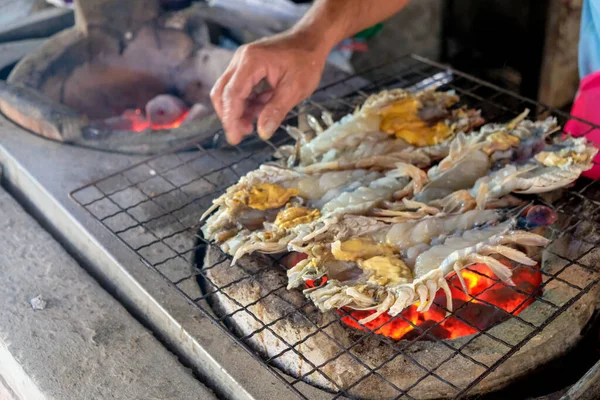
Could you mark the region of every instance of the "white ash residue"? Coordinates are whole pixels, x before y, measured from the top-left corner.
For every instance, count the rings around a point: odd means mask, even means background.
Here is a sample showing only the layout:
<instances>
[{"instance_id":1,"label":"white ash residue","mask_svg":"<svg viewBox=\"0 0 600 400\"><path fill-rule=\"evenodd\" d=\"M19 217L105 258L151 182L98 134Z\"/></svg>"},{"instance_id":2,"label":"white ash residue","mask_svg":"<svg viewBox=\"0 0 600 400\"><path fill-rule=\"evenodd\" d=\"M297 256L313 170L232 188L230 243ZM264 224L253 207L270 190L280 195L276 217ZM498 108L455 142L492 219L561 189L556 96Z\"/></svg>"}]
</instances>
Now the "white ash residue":
<instances>
[{"instance_id":1,"label":"white ash residue","mask_svg":"<svg viewBox=\"0 0 600 400\"><path fill-rule=\"evenodd\" d=\"M30 300L30 304L33 309L36 310L43 310L47 307L47 302L43 299L41 295L38 295Z\"/></svg>"}]
</instances>

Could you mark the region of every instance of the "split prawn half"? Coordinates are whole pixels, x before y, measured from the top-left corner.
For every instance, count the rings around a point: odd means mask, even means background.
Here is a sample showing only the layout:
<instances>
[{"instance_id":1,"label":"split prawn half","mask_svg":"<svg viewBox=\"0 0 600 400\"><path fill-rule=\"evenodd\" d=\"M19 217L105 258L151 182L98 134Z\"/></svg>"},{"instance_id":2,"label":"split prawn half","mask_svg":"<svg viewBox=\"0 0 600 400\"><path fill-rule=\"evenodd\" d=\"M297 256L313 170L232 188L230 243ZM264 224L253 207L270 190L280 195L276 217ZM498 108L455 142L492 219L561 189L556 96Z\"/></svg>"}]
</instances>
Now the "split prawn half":
<instances>
[{"instance_id":1,"label":"split prawn half","mask_svg":"<svg viewBox=\"0 0 600 400\"><path fill-rule=\"evenodd\" d=\"M289 289L301 286L308 280L316 280L327 275L327 280L324 285L304 290L304 294L322 311L346 307L357 310L371 310L376 312L360 321L364 324L387 312L393 317L412 304L418 304L417 311L422 312L429 310L439 289L445 291L447 308L452 310L452 294L446 279L449 274L456 273L465 291L466 285L460 273L464 268L476 263L486 264L502 281L509 285L513 284L511 280L512 270L494 257L499 255L518 263L531 266L537 262L515 247L520 246L544 247L551 241L538 234L519 229L518 218L510 218L502 222L504 212L493 210L474 210L463 214L436 216L406 223L382 226L366 235L348 238L342 237L329 246L316 244L309 252L309 256L288 271ZM549 224L556 219L550 217Z\"/></svg>"},{"instance_id":2,"label":"split prawn half","mask_svg":"<svg viewBox=\"0 0 600 400\"><path fill-rule=\"evenodd\" d=\"M443 199L429 203L430 206L438 207L445 211L458 211L467 208L476 208L483 209L501 200L511 193L516 194L539 194L549 192L566 187L578 179L582 173L593 167L593 160L598 152L597 148L590 146L585 138L575 138L569 137L547 145L543 149L521 164L509 164L478 179L470 189L455 192Z\"/></svg>"},{"instance_id":3,"label":"split prawn half","mask_svg":"<svg viewBox=\"0 0 600 400\"><path fill-rule=\"evenodd\" d=\"M436 92L430 90L412 93L402 89L394 89L372 95L353 113L334 123L330 113L324 111L322 119L326 126L325 129L313 115L307 117L308 123L312 128L314 135L310 135L296 128L288 127L287 131L297 141L295 146L285 146L280 153L285 166L298 166L299 170L310 172L343 168L354 165L359 159L364 166L376 162L380 165L387 165L393 168L396 162L405 162L421 167L425 167L447 155L449 150L449 142L459 132L467 133L485 123L478 111L464 107L452 108L460 99L452 92Z\"/></svg>"},{"instance_id":4,"label":"split prawn half","mask_svg":"<svg viewBox=\"0 0 600 400\"><path fill-rule=\"evenodd\" d=\"M558 129L556 119L552 117L542 121L534 121L526 120L529 110L525 111L507 124L492 123L484 125L480 130L468 136L460 134L451 142L448 156L428 170L429 183L419 195L414 197L415 201L427 203L447 196L456 191L471 188L477 180L500 168L508 163L519 164L527 160L544 148L547 136Z\"/></svg>"}]
</instances>

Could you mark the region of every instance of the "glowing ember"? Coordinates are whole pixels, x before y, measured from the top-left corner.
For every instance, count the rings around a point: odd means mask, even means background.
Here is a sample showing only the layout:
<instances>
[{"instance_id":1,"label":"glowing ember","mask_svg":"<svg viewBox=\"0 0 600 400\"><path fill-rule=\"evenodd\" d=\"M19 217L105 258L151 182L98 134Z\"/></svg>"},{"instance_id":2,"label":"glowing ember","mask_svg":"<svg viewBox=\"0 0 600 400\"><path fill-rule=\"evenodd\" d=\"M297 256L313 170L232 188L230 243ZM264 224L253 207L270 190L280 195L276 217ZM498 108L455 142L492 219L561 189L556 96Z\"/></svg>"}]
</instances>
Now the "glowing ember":
<instances>
[{"instance_id":1,"label":"glowing ember","mask_svg":"<svg viewBox=\"0 0 600 400\"><path fill-rule=\"evenodd\" d=\"M395 317L384 314L364 325L360 325L357 321L370 315L375 311L337 310L345 324L361 330L373 330L377 333L395 339L411 339L430 340L434 337L440 339L452 339L472 334L506 320L509 316L506 312L517 315L533 302L542 281L542 275L539 271L539 267L518 267L513 269L513 277L514 287L507 286L500 281L486 265L476 264L461 272L467 287L468 295L463 292L458 276L453 276L449 280L452 293L454 313L446 318L446 300L443 291L439 290L435 301L429 311L422 313L417 312L417 305L411 306ZM306 257L304 254L292 253L283 260L284 265L290 267ZM327 281L327 276L317 282L307 281L307 287L322 285ZM428 329L427 333L422 333Z\"/></svg>"},{"instance_id":2,"label":"glowing ember","mask_svg":"<svg viewBox=\"0 0 600 400\"><path fill-rule=\"evenodd\" d=\"M178 118L173 122L169 124L153 124L145 117L140 109L135 109L137 110L129 111L129 110L123 113L123 117L129 119L131 122L131 130L137 132L141 132L147 129L157 130L166 129L171 129L178 128L187 116L189 111L186 111Z\"/></svg>"}]
</instances>

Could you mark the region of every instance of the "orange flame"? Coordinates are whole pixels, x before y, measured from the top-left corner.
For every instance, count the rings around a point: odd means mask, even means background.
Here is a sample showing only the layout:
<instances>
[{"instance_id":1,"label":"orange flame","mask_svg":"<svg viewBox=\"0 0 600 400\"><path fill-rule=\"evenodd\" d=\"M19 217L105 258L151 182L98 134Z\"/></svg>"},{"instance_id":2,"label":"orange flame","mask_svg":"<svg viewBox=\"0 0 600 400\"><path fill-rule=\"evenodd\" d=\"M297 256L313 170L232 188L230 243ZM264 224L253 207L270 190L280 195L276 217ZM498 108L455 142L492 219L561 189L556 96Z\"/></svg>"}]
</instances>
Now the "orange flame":
<instances>
[{"instance_id":1,"label":"orange flame","mask_svg":"<svg viewBox=\"0 0 600 400\"><path fill-rule=\"evenodd\" d=\"M343 316L342 321L350 326L363 330L373 330L377 333L395 339L416 339L430 340L434 337L440 339L452 339L469 335L490 327L509 318L509 313L517 315L534 301L534 297L541 283L542 278L538 268L518 267L513 270L514 288L506 285L500 281L486 265L476 264L461 272L468 290L468 295L462 291L458 278L455 276L450 279L454 313L446 318L445 304L445 296L442 291L438 292L434 305L427 311L420 314L417 310L418 305L410 306L395 318L385 314L362 326L357 321L370 315L375 311L359 311L347 310L337 311ZM422 333L429 328L428 333Z\"/></svg>"},{"instance_id":2,"label":"orange flame","mask_svg":"<svg viewBox=\"0 0 600 400\"><path fill-rule=\"evenodd\" d=\"M132 131L139 132L149 129L155 130L170 129L178 128L188 115L189 111L184 112L183 114L170 124L151 124L149 120L145 117L140 109L137 109L133 111L127 111L123 113L123 117L129 119L132 123Z\"/></svg>"},{"instance_id":3,"label":"orange flame","mask_svg":"<svg viewBox=\"0 0 600 400\"><path fill-rule=\"evenodd\" d=\"M364 331L368 330L395 339L419 339L423 340L442 339L452 339L473 334L488 328L509 318L510 314L517 315L534 302L542 281L542 275L538 266L534 267L521 266L513 269L513 277L514 287L504 285L486 265L476 264L460 272L467 286L467 294L463 290L457 275L452 276L449 280L453 301L453 314L446 316L446 295L440 290L437 294L434 303L428 311L421 313L417 311L418 305L410 306L395 318L385 313L370 322L362 325L357 322L376 311L358 311L349 309L337 310L345 324ZM307 256L297 253L291 253L283 265L292 266ZM306 287L322 286L328 279L324 276L319 282L307 281ZM504 263L510 267L510 263Z\"/></svg>"}]
</instances>

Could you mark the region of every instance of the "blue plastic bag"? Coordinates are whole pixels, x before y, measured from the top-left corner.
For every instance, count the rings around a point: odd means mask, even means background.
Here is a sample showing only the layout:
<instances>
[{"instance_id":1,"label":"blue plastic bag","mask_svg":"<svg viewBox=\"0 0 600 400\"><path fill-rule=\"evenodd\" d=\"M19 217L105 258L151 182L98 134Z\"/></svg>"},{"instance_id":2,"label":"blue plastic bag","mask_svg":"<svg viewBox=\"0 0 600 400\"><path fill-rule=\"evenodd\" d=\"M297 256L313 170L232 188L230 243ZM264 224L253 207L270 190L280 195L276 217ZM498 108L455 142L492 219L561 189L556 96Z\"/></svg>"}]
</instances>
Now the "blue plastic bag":
<instances>
[{"instance_id":1,"label":"blue plastic bag","mask_svg":"<svg viewBox=\"0 0 600 400\"><path fill-rule=\"evenodd\" d=\"M582 17L580 31L579 54L579 71L581 79L595 72L600 71L600 0L584 0L582 12Z\"/></svg>"}]
</instances>

